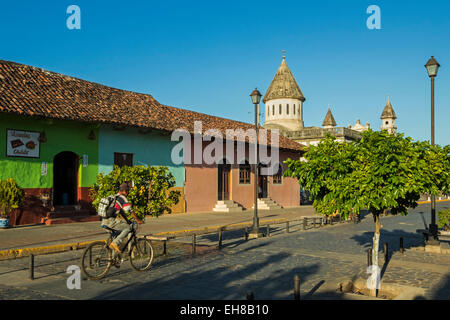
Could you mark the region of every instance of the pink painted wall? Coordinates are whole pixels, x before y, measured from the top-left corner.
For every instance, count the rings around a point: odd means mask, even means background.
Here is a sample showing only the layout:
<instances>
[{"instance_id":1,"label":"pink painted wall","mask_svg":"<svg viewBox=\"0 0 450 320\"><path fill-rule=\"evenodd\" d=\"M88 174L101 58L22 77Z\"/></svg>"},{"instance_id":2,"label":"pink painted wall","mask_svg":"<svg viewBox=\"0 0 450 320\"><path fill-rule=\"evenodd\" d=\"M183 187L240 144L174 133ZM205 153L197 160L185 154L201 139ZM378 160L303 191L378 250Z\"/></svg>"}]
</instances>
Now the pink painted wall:
<instances>
[{"instance_id":1,"label":"pink painted wall","mask_svg":"<svg viewBox=\"0 0 450 320\"><path fill-rule=\"evenodd\" d=\"M288 177L282 177L282 184L273 184L273 177L269 177L268 194L270 198L283 207L296 206L300 206L300 186L297 179L292 178ZM295 159L299 159L299 155L293 153L283 152L280 151L280 158L283 168L283 172L287 170L287 165L283 163L287 158Z\"/></svg>"},{"instance_id":2,"label":"pink painted wall","mask_svg":"<svg viewBox=\"0 0 450 320\"><path fill-rule=\"evenodd\" d=\"M217 165L211 165L203 164L193 165L185 164L185 174L186 178L185 183L186 212L212 211L218 199L218 172ZM296 179L290 178L283 178L281 185L274 185L272 177L268 177L268 196L280 205L286 207L300 205L300 188ZM252 209L254 201L254 188L253 183L254 179L253 170L252 171L250 184L239 184L239 167L236 159L228 159L234 162L231 169L230 198L245 209ZM301 156L299 154L287 152L280 150L280 158L281 162L285 160L289 157L292 159L297 159ZM246 148L246 157L248 160L248 145ZM283 170L287 169L286 165L282 163ZM210 142L203 142L203 149L208 143Z\"/></svg>"}]
</instances>

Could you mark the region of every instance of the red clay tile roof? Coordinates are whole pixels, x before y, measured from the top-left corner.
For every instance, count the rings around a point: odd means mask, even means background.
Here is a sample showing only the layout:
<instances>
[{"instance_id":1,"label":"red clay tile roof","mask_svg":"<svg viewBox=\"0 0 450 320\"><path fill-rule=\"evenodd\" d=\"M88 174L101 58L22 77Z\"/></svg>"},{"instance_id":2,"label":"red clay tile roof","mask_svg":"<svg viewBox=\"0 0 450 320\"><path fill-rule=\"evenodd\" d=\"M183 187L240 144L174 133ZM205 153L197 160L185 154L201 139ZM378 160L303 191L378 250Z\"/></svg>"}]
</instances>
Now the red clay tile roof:
<instances>
[{"instance_id":1,"label":"red clay tile roof","mask_svg":"<svg viewBox=\"0 0 450 320\"><path fill-rule=\"evenodd\" d=\"M220 130L225 137L225 129L241 129L246 130L254 126L250 124L200 113L184 109L162 105L150 95L118 89L29 66L7 61L0 60L0 112L29 116L39 116L49 118L87 122L117 124L115 125L148 128L171 132L182 127L193 133L194 129L194 121L202 121L203 131L213 128ZM303 146L292 140L280 135L280 148L295 151L303 151Z\"/></svg>"}]
</instances>

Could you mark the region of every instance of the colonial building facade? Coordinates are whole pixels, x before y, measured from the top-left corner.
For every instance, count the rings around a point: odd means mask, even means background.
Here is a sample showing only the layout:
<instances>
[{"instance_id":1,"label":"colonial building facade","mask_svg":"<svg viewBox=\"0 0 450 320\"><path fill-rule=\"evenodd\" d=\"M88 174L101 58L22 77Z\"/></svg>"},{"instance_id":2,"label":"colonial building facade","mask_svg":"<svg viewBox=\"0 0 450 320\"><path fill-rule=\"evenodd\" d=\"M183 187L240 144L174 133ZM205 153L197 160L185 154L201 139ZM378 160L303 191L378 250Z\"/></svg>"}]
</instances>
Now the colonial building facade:
<instances>
[{"instance_id":1,"label":"colonial building facade","mask_svg":"<svg viewBox=\"0 0 450 320\"><path fill-rule=\"evenodd\" d=\"M172 141L171 135L175 130L184 129L195 137L194 122L199 121L203 124L201 135L212 128L224 134L229 129L245 131L254 127L249 124L161 104L151 95L117 89L26 65L0 60L0 179L14 178L25 191L25 202L10 218L10 225L42 223L47 224L94 220L98 219L91 205L88 188L94 184L99 173L108 174L115 165L142 165L167 166L176 179L176 187L182 194L179 204L173 208L173 212L217 211L240 211L253 207L253 184L255 179L250 161L250 146L256 142L249 137L236 137L231 144L235 150L241 141L245 146L244 158L223 158L218 163L208 164L203 161L196 164L174 162L171 155L178 141ZM281 135L279 139L279 170L272 175L258 175L260 209L269 209L277 205L283 207L300 205L299 185L295 179L281 177L286 168L283 162L286 158L299 159L305 147ZM205 141L201 146L203 152L210 144ZM268 142L272 148L272 136L269 130ZM261 163L260 168L267 164Z\"/></svg>"}]
</instances>

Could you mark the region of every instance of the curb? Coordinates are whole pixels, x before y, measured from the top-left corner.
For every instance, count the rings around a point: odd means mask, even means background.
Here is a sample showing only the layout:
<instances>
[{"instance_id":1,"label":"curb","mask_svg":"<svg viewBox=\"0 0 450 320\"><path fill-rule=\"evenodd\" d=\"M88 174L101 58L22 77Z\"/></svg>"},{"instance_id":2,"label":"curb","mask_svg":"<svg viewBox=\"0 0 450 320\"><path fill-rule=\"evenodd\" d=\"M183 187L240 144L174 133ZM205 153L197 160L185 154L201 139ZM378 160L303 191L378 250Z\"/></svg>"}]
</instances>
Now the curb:
<instances>
[{"instance_id":1,"label":"curb","mask_svg":"<svg viewBox=\"0 0 450 320\"><path fill-rule=\"evenodd\" d=\"M105 241L103 240L92 240L90 241L80 242L74 243L40 247L26 248L13 249L0 251L0 261L13 259L27 257L31 254L36 255L41 255L55 253L59 253L69 251L82 249L94 242L99 241ZM176 235L181 235L189 233L215 231L224 226L225 225L215 226L202 228L174 231L162 232L151 235L155 236ZM260 222L262 223L282 223L287 221L283 218L282 219L278 219L266 220ZM228 225L228 227L235 227L248 225L252 226L252 222L244 222L240 223Z\"/></svg>"},{"instance_id":2,"label":"curb","mask_svg":"<svg viewBox=\"0 0 450 320\"><path fill-rule=\"evenodd\" d=\"M41 255L76 250L84 248L90 244L97 241L103 241L101 240L92 240L94 241L89 241L74 243L49 246L42 247L26 248L6 250L0 251L0 261L26 257L31 254L36 255Z\"/></svg>"},{"instance_id":3,"label":"curb","mask_svg":"<svg viewBox=\"0 0 450 320\"><path fill-rule=\"evenodd\" d=\"M417 202L417 204L427 204L432 202L430 201L421 201ZM443 202L450 201L450 199L444 199L440 200L435 200L435 202Z\"/></svg>"}]
</instances>

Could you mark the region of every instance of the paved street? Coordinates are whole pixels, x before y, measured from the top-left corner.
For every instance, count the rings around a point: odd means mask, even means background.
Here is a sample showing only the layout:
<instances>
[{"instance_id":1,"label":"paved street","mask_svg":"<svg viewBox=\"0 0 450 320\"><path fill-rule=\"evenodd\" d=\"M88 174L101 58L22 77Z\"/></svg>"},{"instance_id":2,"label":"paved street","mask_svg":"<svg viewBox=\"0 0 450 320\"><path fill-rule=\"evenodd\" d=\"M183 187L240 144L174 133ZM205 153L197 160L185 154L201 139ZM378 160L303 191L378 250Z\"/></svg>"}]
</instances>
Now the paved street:
<instances>
[{"instance_id":1,"label":"paved street","mask_svg":"<svg viewBox=\"0 0 450 320\"><path fill-rule=\"evenodd\" d=\"M81 280L81 290L69 290L66 286L67 276L66 267L79 264L81 251L76 251L36 257L35 281L28 280L28 259L0 261L0 298L5 299L245 299L247 291L253 291L256 299L292 299L293 278L297 273L301 278L301 294L303 298L342 298L335 292L339 282L350 279L355 276L368 277L366 273L367 261L366 250L371 244L374 226L371 216L367 216L359 224L347 223L303 231L301 225L291 225L289 234L285 233L284 225L272 226L270 237L254 240L244 241L242 232L228 232L224 234L224 249L218 251L212 247L194 257L190 257L190 239L186 238L186 244L169 242L168 257L157 256L152 270L141 273L134 272L126 261L119 270L113 267L106 278L100 281ZM382 271L383 275L382 281L425 289L423 299L450 299L450 255L429 253L411 249L424 244L422 236L416 233L416 229L423 229L430 221L430 204L418 206L405 217L382 217L381 249L386 241L391 251L389 263ZM217 242L217 235L208 235L197 240L201 244L214 246ZM404 238L405 254L398 252L400 236ZM437 203L438 210L450 207L450 202ZM382 252L380 252L380 267L384 261Z\"/></svg>"}]
</instances>

